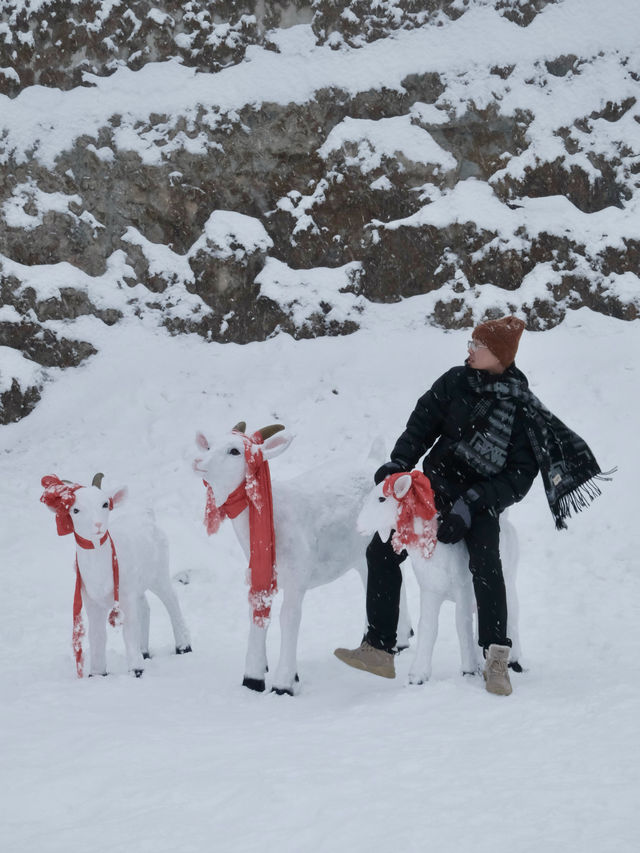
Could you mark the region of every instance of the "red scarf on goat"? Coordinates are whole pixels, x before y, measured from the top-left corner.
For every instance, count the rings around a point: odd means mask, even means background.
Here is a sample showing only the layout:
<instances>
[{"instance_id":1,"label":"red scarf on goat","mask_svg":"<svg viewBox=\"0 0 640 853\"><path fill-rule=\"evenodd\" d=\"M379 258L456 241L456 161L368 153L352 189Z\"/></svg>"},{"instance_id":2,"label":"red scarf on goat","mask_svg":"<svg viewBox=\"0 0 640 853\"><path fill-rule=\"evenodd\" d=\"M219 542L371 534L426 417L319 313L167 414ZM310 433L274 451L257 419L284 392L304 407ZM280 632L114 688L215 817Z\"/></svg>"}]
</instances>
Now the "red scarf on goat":
<instances>
[{"instance_id":1,"label":"red scarf on goat","mask_svg":"<svg viewBox=\"0 0 640 853\"><path fill-rule=\"evenodd\" d=\"M85 549L95 549L94 543L79 536L75 531L70 511L76 499L76 492L83 487L77 484L65 482L55 475L47 475L41 479L41 484L46 489L39 500L56 512L56 523L58 535L63 536L73 532L78 545ZM83 677L84 660L82 642L85 632L82 620L82 582L76 553L75 565L76 579L73 607L73 623L72 644L78 677ZM113 627L117 623L119 599L119 567L114 544L108 530L100 541L100 545L104 544L108 538L111 543L114 597L114 606L109 616L109 622ZM109 508L113 510L113 500L109 497Z\"/></svg>"},{"instance_id":2,"label":"red scarf on goat","mask_svg":"<svg viewBox=\"0 0 640 853\"><path fill-rule=\"evenodd\" d=\"M82 643L85 632L82 617L82 581L79 569L78 559L76 554L75 562L76 580L73 607L73 624L72 645L76 662L77 676L82 679L84 668L84 657ZM115 627L119 613L119 567L114 543L108 530L100 541L101 546L109 539L111 545L112 553L113 588L114 592L114 606L109 615L109 623ZM77 544L84 549L94 549L95 545L89 540L85 539L74 532Z\"/></svg>"},{"instance_id":3,"label":"red scarf on goat","mask_svg":"<svg viewBox=\"0 0 640 853\"><path fill-rule=\"evenodd\" d=\"M263 628L270 618L271 601L277 590L276 555L272 492L269 465L263 458L260 446L263 442L261 434L257 432L250 436L237 432L244 440L247 474L244 482L230 494L221 508L216 506L212 486L203 479L207 492L207 498L204 522L208 535L216 533L225 517L233 519L249 506L250 547L249 578L250 587L249 601L253 611L253 622Z\"/></svg>"},{"instance_id":4,"label":"red scarf on goat","mask_svg":"<svg viewBox=\"0 0 640 853\"><path fill-rule=\"evenodd\" d=\"M399 553L406 547L418 550L422 557L428 559L433 554L437 539L437 524L433 522L436 512L433 492L429 480L422 472L414 470L410 472L412 483L404 497L400 499L395 496L393 489L396 480L406 475L402 473L394 474L386 478L383 485L383 493L388 497L393 497L398 503L398 515L395 530L392 537L392 545L395 552Z\"/></svg>"}]
</instances>

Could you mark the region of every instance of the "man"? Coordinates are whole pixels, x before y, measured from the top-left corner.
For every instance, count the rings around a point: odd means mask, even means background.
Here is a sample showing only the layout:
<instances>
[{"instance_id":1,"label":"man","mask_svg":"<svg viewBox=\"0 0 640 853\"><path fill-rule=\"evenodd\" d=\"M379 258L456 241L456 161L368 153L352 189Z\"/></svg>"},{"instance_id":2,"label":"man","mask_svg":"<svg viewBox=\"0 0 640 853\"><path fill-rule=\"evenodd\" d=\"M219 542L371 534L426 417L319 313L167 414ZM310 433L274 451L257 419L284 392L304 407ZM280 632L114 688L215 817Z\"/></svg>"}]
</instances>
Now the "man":
<instances>
[{"instance_id":1,"label":"man","mask_svg":"<svg viewBox=\"0 0 640 853\"><path fill-rule=\"evenodd\" d=\"M422 467L434 490L439 517L438 539L446 544L465 540L478 611L478 640L486 659L484 674L487 691L508 696L512 691L507 665L511 641L507 635L507 602L499 548L499 514L526 495L541 468L549 503L558 528L564 528L571 509L578 510L600 491L593 481L602 472L586 444L548 411L528 389L527 379L515 365L515 356L525 323L514 316L483 323L473 330L466 364L449 369L418 401L405 430L393 448L390 461L377 470L374 479L377 484L391 474L411 470L426 452ZM394 655L402 578L400 565L408 554L398 554L376 534L367 549L368 578L367 595L368 630L359 649L335 649L336 656L348 665L388 678L395 678Z\"/></svg>"}]
</instances>

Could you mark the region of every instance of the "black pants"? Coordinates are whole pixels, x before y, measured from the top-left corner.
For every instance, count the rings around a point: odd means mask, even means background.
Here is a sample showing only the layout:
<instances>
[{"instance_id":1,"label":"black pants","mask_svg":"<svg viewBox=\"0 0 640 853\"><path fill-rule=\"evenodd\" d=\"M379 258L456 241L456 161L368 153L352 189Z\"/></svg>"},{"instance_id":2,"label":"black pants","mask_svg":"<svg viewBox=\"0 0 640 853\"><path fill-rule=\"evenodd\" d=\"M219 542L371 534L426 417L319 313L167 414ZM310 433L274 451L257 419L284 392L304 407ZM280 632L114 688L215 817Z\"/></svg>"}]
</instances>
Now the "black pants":
<instances>
[{"instance_id":1,"label":"black pants","mask_svg":"<svg viewBox=\"0 0 640 853\"><path fill-rule=\"evenodd\" d=\"M478 612L478 643L485 649L491 644L511 646L511 640L506 636L507 626L507 612L506 593L499 550L499 518L488 512L475 514L465 540L469 555L469 567L471 572ZM390 651L395 647L402 579L400 565L407 556L406 550L396 555L390 541L383 543L377 532L368 547L366 553L368 567L367 608L368 631L365 639L374 647Z\"/></svg>"}]
</instances>

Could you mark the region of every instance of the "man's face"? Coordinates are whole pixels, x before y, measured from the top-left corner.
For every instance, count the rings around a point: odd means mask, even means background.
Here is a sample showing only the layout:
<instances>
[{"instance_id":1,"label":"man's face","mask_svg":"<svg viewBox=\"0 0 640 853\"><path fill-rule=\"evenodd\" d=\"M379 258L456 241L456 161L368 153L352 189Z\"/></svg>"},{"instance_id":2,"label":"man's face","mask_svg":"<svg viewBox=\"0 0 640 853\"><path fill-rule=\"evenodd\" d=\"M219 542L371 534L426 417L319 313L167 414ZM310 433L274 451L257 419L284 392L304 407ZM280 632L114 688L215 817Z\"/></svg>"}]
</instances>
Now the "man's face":
<instances>
[{"instance_id":1,"label":"man's face","mask_svg":"<svg viewBox=\"0 0 640 853\"><path fill-rule=\"evenodd\" d=\"M471 339L468 343L468 363L470 367L480 370L485 370L491 373L499 374L504 372L505 368L494 354L485 346Z\"/></svg>"}]
</instances>

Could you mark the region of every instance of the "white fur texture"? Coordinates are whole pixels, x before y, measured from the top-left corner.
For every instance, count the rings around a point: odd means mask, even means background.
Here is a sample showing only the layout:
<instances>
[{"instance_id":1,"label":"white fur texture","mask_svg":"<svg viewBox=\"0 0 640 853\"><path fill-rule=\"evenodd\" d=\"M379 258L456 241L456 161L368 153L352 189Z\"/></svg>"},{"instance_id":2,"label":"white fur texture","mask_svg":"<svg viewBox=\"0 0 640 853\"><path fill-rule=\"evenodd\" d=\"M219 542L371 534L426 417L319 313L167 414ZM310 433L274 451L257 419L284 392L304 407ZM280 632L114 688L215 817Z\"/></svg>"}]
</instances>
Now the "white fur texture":
<instances>
[{"instance_id":1,"label":"white fur texture","mask_svg":"<svg viewBox=\"0 0 640 853\"><path fill-rule=\"evenodd\" d=\"M462 672L475 673L479 670L480 657L474 628L475 600L466 546L461 542L451 545L437 544L431 558L425 560L416 548L407 547L420 589L420 616L415 654L409 673L409 683L421 684L431 677L433 652L437 634L440 608L445 600L454 601L456 625L460 646ZM398 478L395 484L394 496L383 495L383 484L374 487L367 495L358 518L358 528L362 534L372 535L377 531L383 541L387 541L395 528L401 500L406 493L404 478ZM515 583L518 549L516 531L503 514L501 518L501 554L507 594L508 616L508 634L512 641L511 659L515 661L521 656L518 628L518 604Z\"/></svg>"},{"instance_id":2,"label":"white fur texture","mask_svg":"<svg viewBox=\"0 0 640 853\"><path fill-rule=\"evenodd\" d=\"M145 595L146 590L153 592L164 604L171 620L177 649L184 650L190 645L189 635L169 574L169 551L166 536L157 527L149 514L131 515L112 518L108 503L111 497L115 508L125 499L126 489L121 489L110 495L94 486L78 489L70 514L75 530L79 536L92 542L94 549L86 549L77 544L76 551L82 583L83 604L87 615L90 652L90 674L106 674L106 628L108 616L114 604L112 550L108 539L100 546L100 540L108 529L114 542L119 566L119 593L123 632L128 668L140 675L144 668L143 653L148 654L149 632L149 605Z\"/></svg>"},{"instance_id":3,"label":"white fur texture","mask_svg":"<svg viewBox=\"0 0 640 853\"><path fill-rule=\"evenodd\" d=\"M347 471L329 466L281 483L272 473L272 484L276 543L278 588L284 593L280 613L281 641L279 661L273 677L273 690L293 695L297 668L297 644L304 596L308 589L331 582L353 567L358 571L366 588L365 548L356 528L357 517L371 482L371 465L358 470ZM196 441L204 456L194 462L194 468L212 487L218 508L247 477L242 436L230 433L214 446L199 432ZM251 619L244 677L263 685L267 669L266 640L267 627L258 627ZM262 448L264 459L271 460L288 448L292 438L287 432L279 432L264 442ZM249 512L247 508L231 522L248 562L250 551ZM410 631L406 603L403 598L397 642L407 646Z\"/></svg>"}]
</instances>

